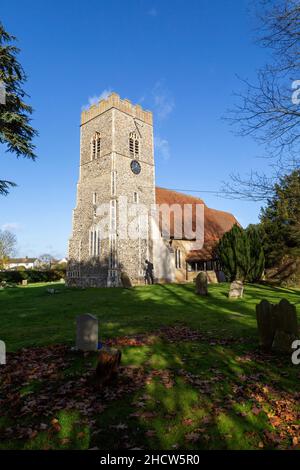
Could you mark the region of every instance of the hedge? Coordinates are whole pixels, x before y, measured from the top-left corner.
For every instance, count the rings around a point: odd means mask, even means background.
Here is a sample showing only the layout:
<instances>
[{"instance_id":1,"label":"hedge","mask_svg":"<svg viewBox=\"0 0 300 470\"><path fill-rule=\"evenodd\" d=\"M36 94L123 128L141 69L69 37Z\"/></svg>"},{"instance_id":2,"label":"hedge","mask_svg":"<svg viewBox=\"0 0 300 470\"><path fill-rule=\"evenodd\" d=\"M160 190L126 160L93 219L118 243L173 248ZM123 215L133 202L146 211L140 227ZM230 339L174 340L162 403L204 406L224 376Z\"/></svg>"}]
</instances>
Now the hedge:
<instances>
[{"instance_id":1,"label":"hedge","mask_svg":"<svg viewBox=\"0 0 300 470\"><path fill-rule=\"evenodd\" d=\"M36 270L12 271L4 271L0 272L0 282L5 281L11 283L20 283L24 280L28 280L29 283L44 282L51 282L60 280L61 278L65 278L66 272L65 268L60 270L46 270L42 271Z\"/></svg>"}]
</instances>

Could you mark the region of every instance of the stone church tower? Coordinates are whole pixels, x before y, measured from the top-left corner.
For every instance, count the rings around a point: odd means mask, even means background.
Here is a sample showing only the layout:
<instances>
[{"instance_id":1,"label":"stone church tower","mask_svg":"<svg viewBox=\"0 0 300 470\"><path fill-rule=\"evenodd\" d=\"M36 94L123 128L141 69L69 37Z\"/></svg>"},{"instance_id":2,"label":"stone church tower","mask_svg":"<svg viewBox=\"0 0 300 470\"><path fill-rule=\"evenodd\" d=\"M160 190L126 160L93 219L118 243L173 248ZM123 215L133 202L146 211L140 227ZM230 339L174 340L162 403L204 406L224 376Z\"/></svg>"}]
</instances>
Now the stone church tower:
<instances>
[{"instance_id":1,"label":"stone church tower","mask_svg":"<svg viewBox=\"0 0 300 470\"><path fill-rule=\"evenodd\" d=\"M134 218L132 230L137 236L126 236L126 212L134 213L134 207L141 204L150 211L151 205L155 204L155 189L152 112L145 111L138 105L133 105L129 100L122 100L113 92L108 98L82 112L80 138L80 173L77 188L77 203L73 213L73 224L72 235L69 242L69 262L67 276L67 285L82 287L120 286L120 274L124 270L135 284L143 281L145 259L152 259L153 248L151 243L150 228L145 224L141 227L140 216ZM127 201L127 209L123 208Z\"/></svg>"}]
</instances>

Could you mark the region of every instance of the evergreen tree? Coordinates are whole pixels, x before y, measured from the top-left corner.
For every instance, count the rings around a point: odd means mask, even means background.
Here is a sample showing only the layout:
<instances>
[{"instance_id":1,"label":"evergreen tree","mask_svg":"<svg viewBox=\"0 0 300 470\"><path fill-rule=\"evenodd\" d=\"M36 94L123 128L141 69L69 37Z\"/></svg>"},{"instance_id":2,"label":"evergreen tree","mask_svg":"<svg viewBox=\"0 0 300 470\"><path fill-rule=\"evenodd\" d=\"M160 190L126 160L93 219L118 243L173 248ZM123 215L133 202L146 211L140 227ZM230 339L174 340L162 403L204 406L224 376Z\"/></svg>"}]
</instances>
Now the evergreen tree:
<instances>
[{"instance_id":1,"label":"evergreen tree","mask_svg":"<svg viewBox=\"0 0 300 470\"><path fill-rule=\"evenodd\" d=\"M260 280L264 271L265 263L265 258L263 246L262 241L262 231L259 226L249 225L246 231L247 236L249 241L250 249L250 262L247 277L248 282L255 282Z\"/></svg>"},{"instance_id":2,"label":"evergreen tree","mask_svg":"<svg viewBox=\"0 0 300 470\"><path fill-rule=\"evenodd\" d=\"M220 261L223 270L228 280L232 281L237 280L255 282L260 280L264 270L265 259L264 258L264 252L262 242L262 236L258 227L254 226L249 226L247 230L245 230L237 225L234 225L230 231L224 234L217 247L216 253Z\"/></svg>"},{"instance_id":3,"label":"evergreen tree","mask_svg":"<svg viewBox=\"0 0 300 470\"><path fill-rule=\"evenodd\" d=\"M243 281L246 280L250 263L250 243L246 231L237 225L234 225L230 231L224 234L217 247L217 255L219 258L224 272L226 276L230 281L239 280Z\"/></svg>"},{"instance_id":4,"label":"evergreen tree","mask_svg":"<svg viewBox=\"0 0 300 470\"><path fill-rule=\"evenodd\" d=\"M282 259L286 255L293 257L300 257L300 170L298 169L280 179L279 183L275 185L273 198L269 199L266 208L262 209L261 214L261 224L264 234L263 242L266 258L266 266L271 267L276 266Z\"/></svg>"},{"instance_id":5,"label":"evergreen tree","mask_svg":"<svg viewBox=\"0 0 300 470\"><path fill-rule=\"evenodd\" d=\"M220 241L216 249L216 254L220 261L222 268L227 279L231 281L235 280L237 276L237 267L236 262L235 249L233 239L230 232L226 232Z\"/></svg>"},{"instance_id":6,"label":"evergreen tree","mask_svg":"<svg viewBox=\"0 0 300 470\"><path fill-rule=\"evenodd\" d=\"M16 58L20 50L13 44L16 38L5 31L3 26L0 22L0 87L6 91L1 96L3 98L0 103L0 143L6 145L6 151L14 153L18 156L22 156L33 160L37 157L34 153L35 147L32 142L37 133L30 125L30 116L32 112L32 107L25 103L24 98L27 96L22 87L26 80L26 76L22 67ZM4 180L0 180L0 194L6 195L10 186L15 186L15 183Z\"/></svg>"}]
</instances>

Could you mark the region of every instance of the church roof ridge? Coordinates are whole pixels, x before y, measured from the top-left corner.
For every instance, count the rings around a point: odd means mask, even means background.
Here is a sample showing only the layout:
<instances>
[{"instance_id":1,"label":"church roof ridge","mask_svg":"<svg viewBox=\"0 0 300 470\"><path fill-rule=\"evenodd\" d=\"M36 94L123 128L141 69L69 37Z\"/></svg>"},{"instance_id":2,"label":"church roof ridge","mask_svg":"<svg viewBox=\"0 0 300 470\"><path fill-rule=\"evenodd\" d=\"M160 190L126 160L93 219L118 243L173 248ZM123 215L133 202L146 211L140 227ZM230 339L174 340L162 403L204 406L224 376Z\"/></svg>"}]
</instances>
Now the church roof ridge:
<instances>
[{"instance_id":1,"label":"church roof ridge","mask_svg":"<svg viewBox=\"0 0 300 470\"><path fill-rule=\"evenodd\" d=\"M234 224L239 224L234 215L229 212L219 210L208 207L202 199L187 194L157 186L155 187L156 193L156 204L166 204L170 205L175 204L179 204L182 206L185 204L196 204L202 203L204 206L204 219L205 243L210 242L214 242L221 238L225 232L231 229ZM195 229L196 219L195 211L193 209L192 220L193 230ZM174 224L171 229L171 232L174 228Z\"/></svg>"}]
</instances>

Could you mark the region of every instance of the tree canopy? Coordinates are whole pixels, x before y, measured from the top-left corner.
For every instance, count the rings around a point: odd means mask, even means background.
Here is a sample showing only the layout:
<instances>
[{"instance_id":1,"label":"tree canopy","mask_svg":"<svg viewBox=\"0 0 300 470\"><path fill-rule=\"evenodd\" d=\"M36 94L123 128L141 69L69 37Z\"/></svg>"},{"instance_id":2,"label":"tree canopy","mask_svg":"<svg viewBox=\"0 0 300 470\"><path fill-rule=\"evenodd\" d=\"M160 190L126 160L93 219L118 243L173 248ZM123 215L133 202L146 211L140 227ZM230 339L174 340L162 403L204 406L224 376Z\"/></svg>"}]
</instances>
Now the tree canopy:
<instances>
[{"instance_id":1,"label":"tree canopy","mask_svg":"<svg viewBox=\"0 0 300 470\"><path fill-rule=\"evenodd\" d=\"M14 45L16 38L5 30L0 22L0 82L5 91L2 95L2 99L0 103L0 143L5 146L7 152L15 153L17 157L22 156L34 160L36 157L35 152L35 147L33 143L33 138L37 135L37 131L32 128L30 116L33 108L24 101L27 96L22 87L26 81L26 75L17 57L20 50ZM0 194L7 195L10 186L15 186L15 183L5 180L0 180Z\"/></svg>"},{"instance_id":2,"label":"tree canopy","mask_svg":"<svg viewBox=\"0 0 300 470\"><path fill-rule=\"evenodd\" d=\"M263 230L263 240L266 259L267 267L271 267L279 263L285 255L294 256L300 256L300 170L296 170L291 173L281 178L274 188L274 196L268 200L266 207L261 212L261 226Z\"/></svg>"},{"instance_id":3,"label":"tree canopy","mask_svg":"<svg viewBox=\"0 0 300 470\"><path fill-rule=\"evenodd\" d=\"M258 11L259 25L257 29L257 42L270 53L268 62L257 71L257 81L242 80L242 91L237 94L236 104L227 117L241 136L252 136L258 143L263 145L265 156L269 158L271 170L268 175L252 170L248 176L233 174L230 182L224 189L228 197L267 201L274 193L274 184L286 173L299 168L300 162L300 71L300 7L299 0L261 0L254 5L259 5Z\"/></svg>"},{"instance_id":4,"label":"tree canopy","mask_svg":"<svg viewBox=\"0 0 300 470\"><path fill-rule=\"evenodd\" d=\"M225 233L219 242L216 249L216 253L220 261L223 270L228 280L232 281L237 280L253 282L260 280L264 269L264 253L258 229L256 226L251 226L246 230L237 225L234 225L231 230Z\"/></svg>"},{"instance_id":5,"label":"tree canopy","mask_svg":"<svg viewBox=\"0 0 300 470\"><path fill-rule=\"evenodd\" d=\"M0 230L0 266L2 267L9 258L14 255L15 251L16 243L16 236L11 232L7 230Z\"/></svg>"}]
</instances>

